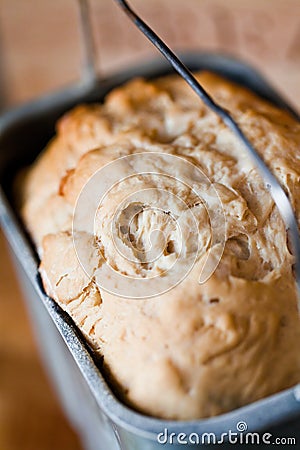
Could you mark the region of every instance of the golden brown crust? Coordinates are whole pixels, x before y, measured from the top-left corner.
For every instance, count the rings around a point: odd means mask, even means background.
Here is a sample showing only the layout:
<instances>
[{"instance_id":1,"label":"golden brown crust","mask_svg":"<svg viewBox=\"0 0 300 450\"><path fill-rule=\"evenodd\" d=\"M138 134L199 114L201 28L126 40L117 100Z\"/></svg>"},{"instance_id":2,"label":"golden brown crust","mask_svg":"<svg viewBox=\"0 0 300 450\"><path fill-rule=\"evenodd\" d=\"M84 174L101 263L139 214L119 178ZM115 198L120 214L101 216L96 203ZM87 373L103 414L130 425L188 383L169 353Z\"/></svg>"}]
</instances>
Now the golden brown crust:
<instances>
[{"instance_id":1,"label":"golden brown crust","mask_svg":"<svg viewBox=\"0 0 300 450\"><path fill-rule=\"evenodd\" d=\"M70 314L93 346L104 358L105 365L123 391L123 399L140 410L162 418L187 419L213 416L246 404L295 384L300 380L300 327L296 304L296 293L292 270L293 258L288 249L285 227L273 202L256 171L248 160L240 143L215 115L204 106L183 80L173 75L150 82L140 79L134 80L110 93L103 105L77 107L60 120L56 136L28 173L23 188L21 212L41 255L41 273L46 291ZM199 167L215 185L222 202L226 218L226 244L221 262L212 277L200 286L198 282L200 259L183 282L168 292L152 299L132 300L117 297L99 289L94 279L86 274L79 263L73 246L72 215L79 193L90 177L100 168L119 157L141 152L155 152L179 156ZM196 76L214 98L230 111L288 192L300 219L300 126L289 114L274 107L246 90L207 72ZM111 248L108 227L112 209L125 194L119 191L96 222L96 236L113 260L117 269L132 275L135 270L131 264L125 267ZM81 244L88 250L86 255L89 274L95 274L103 257L88 229L81 229ZM146 233L153 218L144 214L141 219L141 233ZM209 240L203 230L201 244L203 257L208 250ZM200 234L206 222L202 211L197 209ZM147 187L157 186L156 178L149 177L141 182ZM164 159L157 156L157 167L164 168ZM125 190L126 194L135 190L129 180ZM192 193L183 191L182 195L189 200ZM159 265L146 270L160 270Z\"/></svg>"}]
</instances>

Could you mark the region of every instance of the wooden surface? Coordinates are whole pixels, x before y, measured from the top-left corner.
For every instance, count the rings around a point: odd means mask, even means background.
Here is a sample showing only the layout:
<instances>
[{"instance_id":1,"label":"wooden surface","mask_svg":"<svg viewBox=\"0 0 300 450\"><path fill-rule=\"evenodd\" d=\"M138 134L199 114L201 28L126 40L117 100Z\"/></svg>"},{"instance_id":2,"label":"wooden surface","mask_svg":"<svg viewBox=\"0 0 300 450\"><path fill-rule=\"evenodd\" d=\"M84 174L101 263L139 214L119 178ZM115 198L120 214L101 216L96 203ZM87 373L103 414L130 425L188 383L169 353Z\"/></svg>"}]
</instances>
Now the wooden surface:
<instances>
[{"instance_id":1,"label":"wooden surface","mask_svg":"<svg viewBox=\"0 0 300 450\"><path fill-rule=\"evenodd\" d=\"M296 105L300 105L300 0L193 0L132 0L143 15L168 42L178 48L202 49L227 51L254 64ZM54 394L41 367L20 293L4 244L4 237L0 233L0 450L76 450L80 448L79 442L64 418ZM0 0L1 54L0 78L4 80L6 101L12 105L24 101L77 79L80 72L80 49L75 0ZM111 0L91 0L93 24L98 48L98 68L105 74L142 58L147 59L157 52L153 49L118 10Z\"/></svg>"},{"instance_id":2,"label":"wooden surface","mask_svg":"<svg viewBox=\"0 0 300 450\"><path fill-rule=\"evenodd\" d=\"M0 233L0 262L1 266L0 277L0 409L0 450L79 450L80 446L76 435L70 428L60 408L55 395L51 388L39 361L35 344L32 335L18 286L4 243L3 235Z\"/></svg>"}]
</instances>

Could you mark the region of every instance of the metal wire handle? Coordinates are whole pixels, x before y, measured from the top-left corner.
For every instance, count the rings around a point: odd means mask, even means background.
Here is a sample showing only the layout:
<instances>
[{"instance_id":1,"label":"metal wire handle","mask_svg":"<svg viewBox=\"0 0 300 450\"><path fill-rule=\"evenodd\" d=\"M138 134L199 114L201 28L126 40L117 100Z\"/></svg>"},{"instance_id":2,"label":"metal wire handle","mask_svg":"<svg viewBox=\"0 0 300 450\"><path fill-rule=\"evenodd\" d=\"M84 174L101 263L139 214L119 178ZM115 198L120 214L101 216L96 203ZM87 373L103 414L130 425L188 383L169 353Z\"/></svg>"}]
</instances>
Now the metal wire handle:
<instances>
[{"instance_id":1,"label":"metal wire handle","mask_svg":"<svg viewBox=\"0 0 300 450\"><path fill-rule=\"evenodd\" d=\"M125 12L130 19L162 54L179 74L191 87L205 104L219 116L227 127L231 129L236 136L241 140L245 148L258 169L284 221L290 240L293 253L295 257L295 275L298 294L298 311L300 315L300 239L297 221L291 204L283 188L266 164L256 151L237 123L229 112L216 103L200 84L190 71L167 45L163 41L132 9L126 0L114 0Z\"/></svg>"},{"instance_id":2,"label":"metal wire handle","mask_svg":"<svg viewBox=\"0 0 300 450\"><path fill-rule=\"evenodd\" d=\"M96 80L98 77L96 70L95 46L93 36L91 23L90 19L89 10L88 0L78 0L81 29L83 45L83 54L82 73L82 77L83 81L89 83Z\"/></svg>"}]
</instances>

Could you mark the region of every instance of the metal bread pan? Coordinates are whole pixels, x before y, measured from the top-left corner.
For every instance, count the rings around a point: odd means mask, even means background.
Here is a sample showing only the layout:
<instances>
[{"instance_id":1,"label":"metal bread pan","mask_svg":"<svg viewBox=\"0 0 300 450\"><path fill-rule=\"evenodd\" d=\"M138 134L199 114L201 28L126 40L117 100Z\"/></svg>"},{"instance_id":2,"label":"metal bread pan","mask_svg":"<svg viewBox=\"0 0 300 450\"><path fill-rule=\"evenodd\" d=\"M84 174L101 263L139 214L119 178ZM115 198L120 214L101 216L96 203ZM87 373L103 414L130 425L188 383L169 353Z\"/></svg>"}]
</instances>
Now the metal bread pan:
<instances>
[{"instance_id":1,"label":"metal bread pan","mask_svg":"<svg viewBox=\"0 0 300 450\"><path fill-rule=\"evenodd\" d=\"M184 422L180 421L166 421L140 414L120 402L102 377L98 362L70 318L60 308L43 290L38 273L38 257L18 215L12 192L12 182L19 168L32 162L55 132L55 123L62 114L79 103L100 102L110 90L136 76L151 78L170 73L171 69L165 61L158 59L120 72L104 80L83 82L4 113L0 119L0 222L11 249L30 313L42 356L70 419L79 431L86 448L97 450L152 450L162 448L156 437L167 428L169 434L214 433L218 436L231 430L236 432L236 424L241 421L247 423L248 431L263 432L267 430L274 436L286 435L297 436L300 443L300 390L299 385L239 409L214 418ZM194 52L180 55L184 63L193 70L209 70L220 74L250 89L277 106L285 109L299 119L296 111L251 67L235 59L224 55ZM167 449L182 448L181 444L169 442L162 446ZM203 445L191 445L192 448L203 448Z\"/></svg>"}]
</instances>

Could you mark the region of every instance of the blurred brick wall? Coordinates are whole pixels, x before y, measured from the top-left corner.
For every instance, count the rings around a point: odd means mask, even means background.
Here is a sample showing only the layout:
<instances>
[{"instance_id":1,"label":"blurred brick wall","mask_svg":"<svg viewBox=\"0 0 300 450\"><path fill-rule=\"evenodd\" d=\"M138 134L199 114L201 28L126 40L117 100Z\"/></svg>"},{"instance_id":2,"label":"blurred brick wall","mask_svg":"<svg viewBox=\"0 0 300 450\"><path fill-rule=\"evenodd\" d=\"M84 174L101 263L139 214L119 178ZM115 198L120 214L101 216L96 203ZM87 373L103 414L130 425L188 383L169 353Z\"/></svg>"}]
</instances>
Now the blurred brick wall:
<instances>
[{"instance_id":1,"label":"blurred brick wall","mask_svg":"<svg viewBox=\"0 0 300 450\"><path fill-rule=\"evenodd\" d=\"M264 74L294 102L300 102L300 0L294 0L147 0L146 0L132 0L131 2L142 15L171 46L180 49L201 49L225 51L242 58L259 67ZM78 78L80 71L80 50L78 25L77 20L76 0L25 0L1 0L1 11L0 20L7 95L12 102L21 101ZM139 60L146 59L158 53L133 26L112 0L90 0L92 21L97 45L99 70L106 74Z\"/></svg>"}]
</instances>

